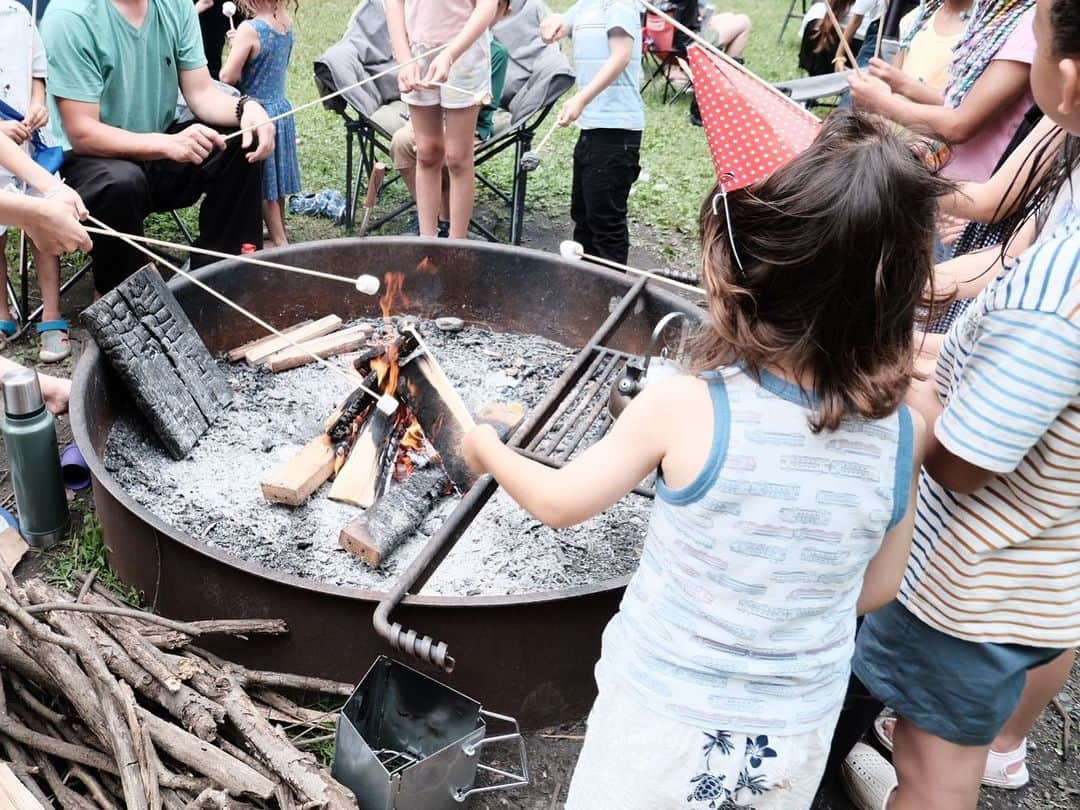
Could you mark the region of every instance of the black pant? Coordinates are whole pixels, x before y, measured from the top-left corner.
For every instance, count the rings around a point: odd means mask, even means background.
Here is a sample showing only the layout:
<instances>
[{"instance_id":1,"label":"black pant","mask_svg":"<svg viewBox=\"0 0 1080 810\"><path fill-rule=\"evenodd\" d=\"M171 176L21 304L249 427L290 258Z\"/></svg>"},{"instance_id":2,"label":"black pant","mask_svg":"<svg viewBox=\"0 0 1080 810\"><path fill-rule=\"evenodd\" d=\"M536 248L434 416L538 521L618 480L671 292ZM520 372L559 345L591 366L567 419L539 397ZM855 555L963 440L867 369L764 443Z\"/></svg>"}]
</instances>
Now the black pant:
<instances>
[{"instance_id":1,"label":"black pant","mask_svg":"<svg viewBox=\"0 0 1080 810\"><path fill-rule=\"evenodd\" d=\"M148 214L192 206L205 193L199 214L199 235L196 246L238 255L244 242L262 248L262 165L247 163L239 138L228 141L226 150L215 152L201 165L159 160L141 162L67 154L62 171L67 183L79 192L91 213L118 231L139 235L143 234L143 222ZM117 239L95 235L92 255L95 287L102 295L149 261L145 255ZM191 254L191 266L198 267L210 263L213 259ZM176 132L190 124L170 126L169 132Z\"/></svg>"},{"instance_id":2,"label":"black pant","mask_svg":"<svg viewBox=\"0 0 1080 810\"><path fill-rule=\"evenodd\" d=\"M222 63L222 55L227 33L230 25L229 19L223 15L222 10L223 0L215 0L213 6L199 15L199 21L204 49L207 60L207 66L212 78L218 79ZM243 19L243 15L238 11L234 18L234 24Z\"/></svg>"},{"instance_id":3,"label":"black pant","mask_svg":"<svg viewBox=\"0 0 1080 810\"><path fill-rule=\"evenodd\" d=\"M617 129L587 129L582 131L575 148L571 208L571 216L575 226L573 239L582 245L586 253L625 264L628 258L629 236L627 221L627 202L629 193L640 172L639 163L641 132Z\"/></svg>"}]
</instances>

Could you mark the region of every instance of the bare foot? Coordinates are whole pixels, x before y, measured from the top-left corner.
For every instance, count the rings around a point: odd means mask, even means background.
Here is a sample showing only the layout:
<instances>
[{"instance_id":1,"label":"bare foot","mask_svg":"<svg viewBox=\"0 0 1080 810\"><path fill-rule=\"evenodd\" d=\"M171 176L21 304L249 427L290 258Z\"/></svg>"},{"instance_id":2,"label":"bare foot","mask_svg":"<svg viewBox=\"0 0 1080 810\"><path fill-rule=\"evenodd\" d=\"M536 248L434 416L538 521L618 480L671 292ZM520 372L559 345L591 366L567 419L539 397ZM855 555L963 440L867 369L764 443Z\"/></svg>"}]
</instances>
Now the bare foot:
<instances>
[{"instance_id":1,"label":"bare foot","mask_svg":"<svg viewBox=\"0 0 1080 810\"><path fill-rule=\"evenodd\" d=\"M54 415L65 413L68 409L71 385L70 380L43 374L39 374L39 380L42 393L47 408Z\"/></svg>"}]
</instances>

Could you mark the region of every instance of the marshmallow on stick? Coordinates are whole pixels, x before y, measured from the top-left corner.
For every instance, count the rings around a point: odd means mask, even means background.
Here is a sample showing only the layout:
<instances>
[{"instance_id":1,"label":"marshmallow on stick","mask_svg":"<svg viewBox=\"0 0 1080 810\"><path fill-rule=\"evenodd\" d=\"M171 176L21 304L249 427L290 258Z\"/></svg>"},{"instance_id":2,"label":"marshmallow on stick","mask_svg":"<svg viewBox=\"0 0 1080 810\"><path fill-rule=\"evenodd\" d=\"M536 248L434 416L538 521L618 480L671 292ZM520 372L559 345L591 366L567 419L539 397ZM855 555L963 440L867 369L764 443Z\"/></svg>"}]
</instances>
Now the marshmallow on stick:
<instances>
[{"instance_id":1,"label":"marshmallow on stick","mask_svg":"<svg viewBox=\"0 0 1080 810\"><path fill-rule=\"evenodd\" d=\"M235 29L234 17L237 11L237 7L235 3L230 0L228 0L222 4L222 14L229 18L230 26L231 31Z\"/></svg>"}]
</instances>

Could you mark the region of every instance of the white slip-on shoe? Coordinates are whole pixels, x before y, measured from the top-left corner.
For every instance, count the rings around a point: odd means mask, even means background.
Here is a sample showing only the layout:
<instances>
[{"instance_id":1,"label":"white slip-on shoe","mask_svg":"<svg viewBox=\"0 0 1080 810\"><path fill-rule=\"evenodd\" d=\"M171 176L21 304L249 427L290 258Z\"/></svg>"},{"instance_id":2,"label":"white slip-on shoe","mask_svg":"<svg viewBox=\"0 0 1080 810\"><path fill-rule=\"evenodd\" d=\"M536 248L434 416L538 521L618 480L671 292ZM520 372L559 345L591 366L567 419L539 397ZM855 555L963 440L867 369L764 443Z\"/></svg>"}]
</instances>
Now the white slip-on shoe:
<instances>
[{"instance_id":1,"label":"white slip-on shoe","mask_svg":"<svg viewBox=\"0 0 1080 810\"><path fill-rule=\"evenodd\" d=\"M843 782L849 797L858 810L885 810L890 796L897 786L898 782L894 768L876 749L860 741L845 758L841 768Z\"/></svg>"}]
</instances>

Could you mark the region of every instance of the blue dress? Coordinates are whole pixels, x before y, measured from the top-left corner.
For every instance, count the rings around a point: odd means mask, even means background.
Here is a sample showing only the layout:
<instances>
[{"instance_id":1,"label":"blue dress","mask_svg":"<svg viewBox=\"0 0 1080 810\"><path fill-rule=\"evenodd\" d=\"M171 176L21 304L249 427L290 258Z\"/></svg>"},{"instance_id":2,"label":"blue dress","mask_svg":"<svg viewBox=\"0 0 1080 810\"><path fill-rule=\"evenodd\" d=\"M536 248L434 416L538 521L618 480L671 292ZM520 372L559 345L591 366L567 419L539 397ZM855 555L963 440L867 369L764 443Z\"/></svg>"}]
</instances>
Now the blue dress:
<instances>
[{"instance_id":1,"label":"blue dress","mask_svg":"<svg viewBox=\"0 0 1080 810\"><path fill-rule=\"evenodd\" d=\"M260 52L244 66L238 88L259 102L271 118L293 109L285 95L286 75L294 41L293 28L282 34L262 20L256 19L245 23L254 26L259 36ZM264 162L263 198L267 200L276 200L301 191L300 173L296 146L295 117L288 116L275 122L276 132L275 150Z\"/></svg>"}]
</instances>

